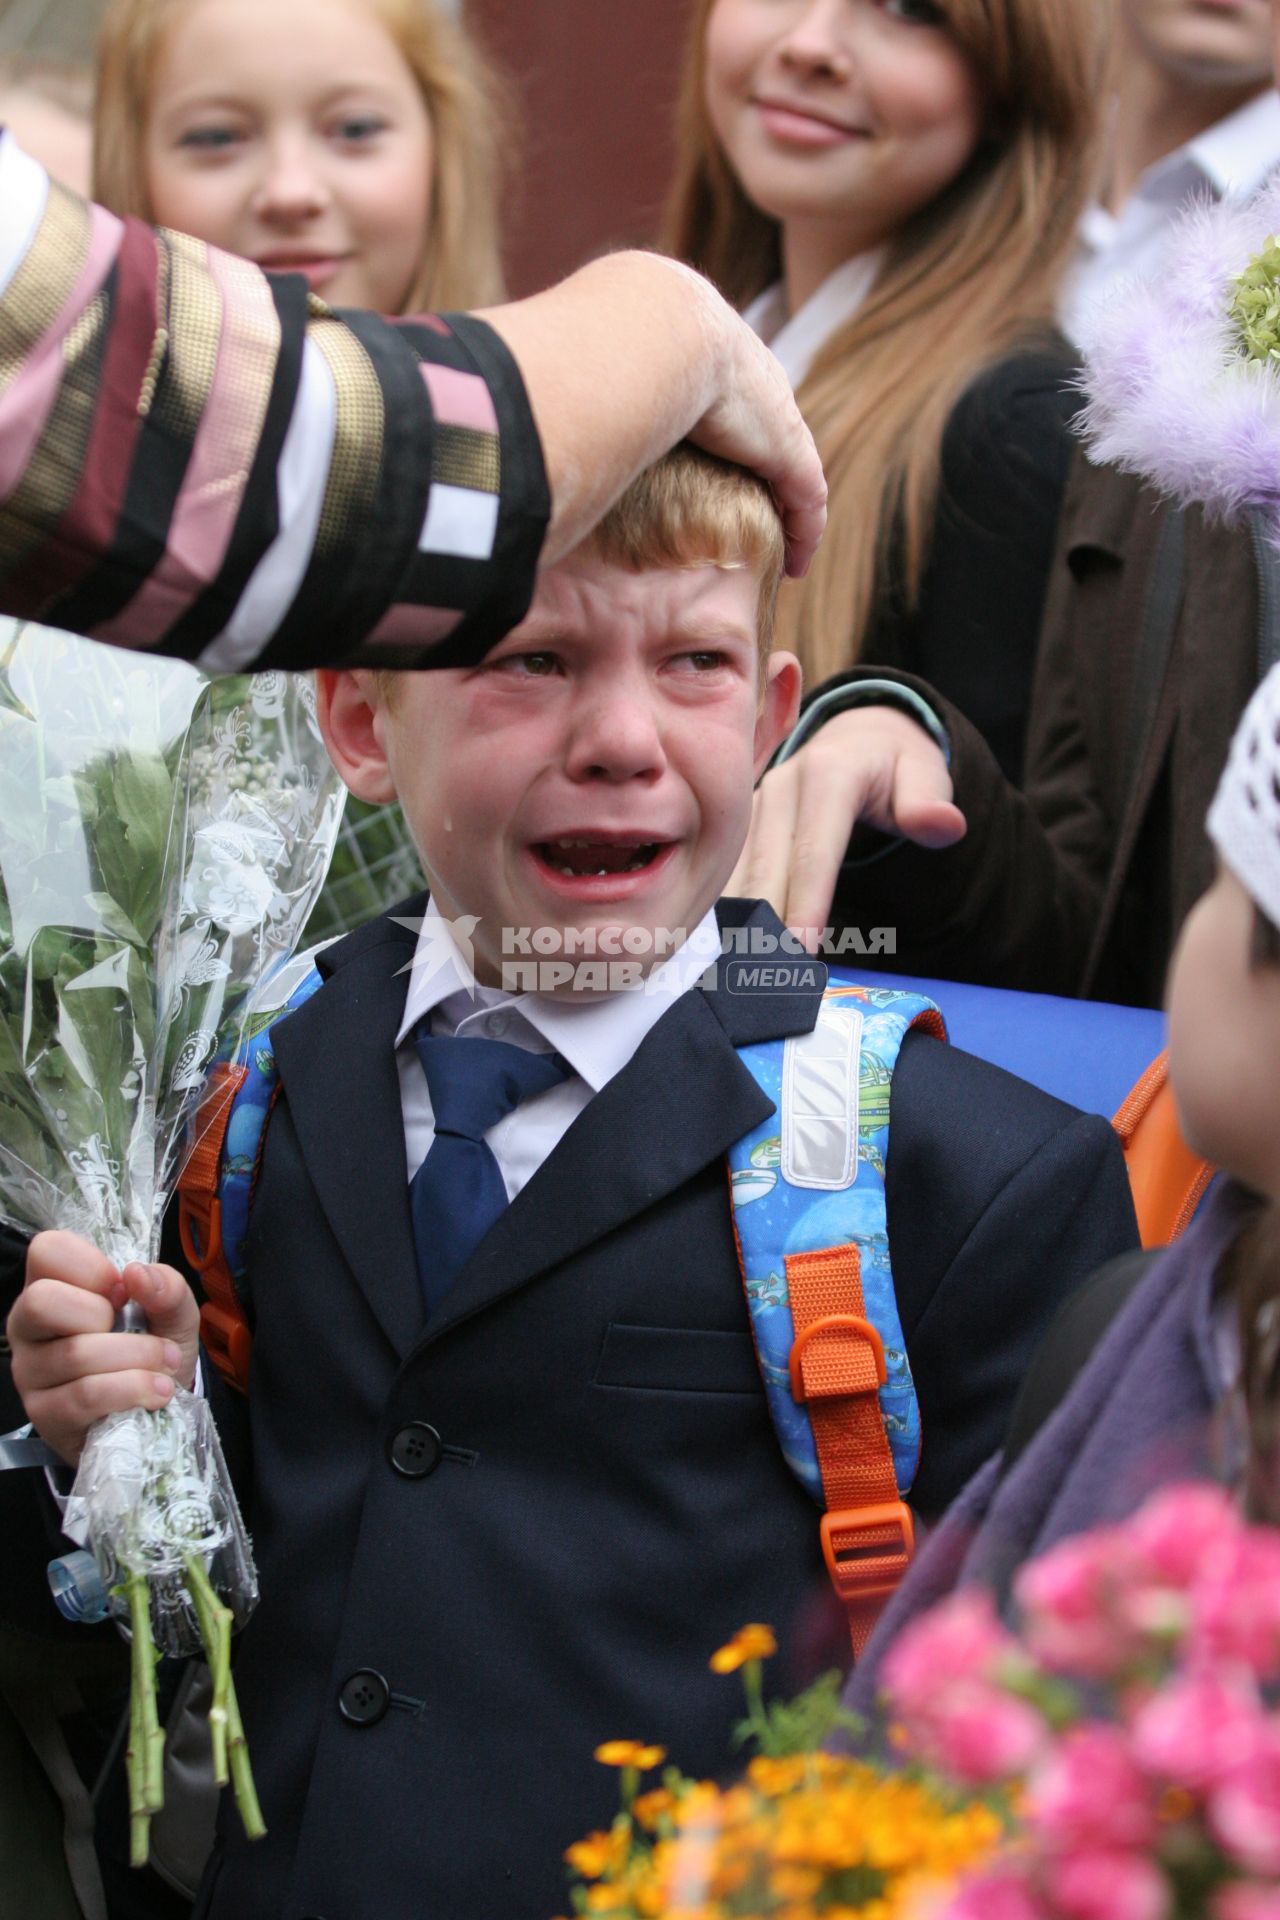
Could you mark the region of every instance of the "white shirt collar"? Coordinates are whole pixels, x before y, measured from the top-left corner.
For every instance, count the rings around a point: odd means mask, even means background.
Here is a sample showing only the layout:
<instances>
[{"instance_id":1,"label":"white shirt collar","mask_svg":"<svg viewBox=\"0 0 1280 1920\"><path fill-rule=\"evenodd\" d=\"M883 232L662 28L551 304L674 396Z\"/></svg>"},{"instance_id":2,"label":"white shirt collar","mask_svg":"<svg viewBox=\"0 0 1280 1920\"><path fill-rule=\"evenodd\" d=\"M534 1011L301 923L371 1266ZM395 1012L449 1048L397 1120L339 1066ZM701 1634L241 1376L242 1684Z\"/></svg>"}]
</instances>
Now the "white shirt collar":
<instances>
[{"instance_id":1,"label":"white shirt collar","mask_svg":"<svg viewBox=\"0 0 1280 1920\"><path fill-rule=\"evenodd\" d=\"M1280 91L1269 89L1148 167L1117 216L1097 203L1086 210L1081 227L1087 245L1107 247L1127 219L1129 226L1149 215L1164 220L1167 209L1179 205L1198 188L1208 187L1215 198L1250 195L1280 163Z\"/></svg>"},{"instance_id":2,"label":"white shirt collar","mask_svg":"<svg viewBox=\"0 0 1280 1920\"><path fill-rule=\"evenodd\" d=\"M454 1033L481 1032L485 1017L499 1007L514 1015L596 1092L627 1065L647 1035L676 998L695 985L720 955L721 937L714 909L710 909L682 945L650 973L642 990L623 990L594 999L559 998L530 992L514 994L476 984L449 925L429 898L412 960L404 1014L394 1043L399 1047L423 1017L439 1010L442 1025Z\"/></svg>"},{"instance_id":3,"label":"white shirt collar","mask_svg":"<svg viewBox=\"0 0 1280 1920\"><path fill-rule=\"evenodd\" d=\"M1252 193L1280 160L1280 93L1272 87L1191 140L1182 151L1192 161L1219 197Z\"/></svg>"},{"instance_id":4,"label":"white shirt collar","mask_svg":"<svg viewBox=\"0 0 1280 1920\"><path fill-rule=\"evenodd\" d=\"M806 377L815 358L832 334L857 312L869 294L883 262L884 250L875 250L846 260L825 280L796 313L788 316L783 285L779 281L766 289L744 309L743 318L770 347L786 373L794 390Z\"/></svg>"}]
</instances>

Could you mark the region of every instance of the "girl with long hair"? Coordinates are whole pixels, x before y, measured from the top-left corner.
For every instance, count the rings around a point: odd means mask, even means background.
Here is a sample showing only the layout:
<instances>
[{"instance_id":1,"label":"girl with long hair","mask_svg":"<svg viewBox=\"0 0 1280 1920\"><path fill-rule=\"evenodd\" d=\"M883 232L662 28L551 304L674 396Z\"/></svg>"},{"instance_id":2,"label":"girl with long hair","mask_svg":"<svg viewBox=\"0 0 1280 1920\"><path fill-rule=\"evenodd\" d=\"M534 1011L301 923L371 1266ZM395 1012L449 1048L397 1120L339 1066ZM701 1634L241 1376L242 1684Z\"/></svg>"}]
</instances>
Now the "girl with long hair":
<instances>
[{"instance_id":1,"label":"girl with long hair","mask_svg":"<svg viewBox=\"0 0 1280 1920\"><path fill-rule=\"evenodd\" d=\"M483 305L500 298L499 193L509 116L504 90L473 41L434 0L199 0L111 0L100 34L94 136L94 197L115 212L179 229L277 270L299 264L329 304L408 314ZM335 255L338 272L323 273L325 259Z\"/></svg>"},{"instance_id":2,"label":"girl with long hair","mask_svg":"<svg viewBox=\"0 0 1280 1920\"><path fill-rule=\"evenodd\" d=\"M829 533L806 580L786 587L779 612L782 642L801 654L811 686L826 687L861 660L916 672L950 697L985 733L1007 773L1019 773L1038 628L1070 447L1071 366L1053 329L1054 298L1090 184L1095 109L1105 57L1105 7L1050 0L698 0L679 115L678 166L664 237L669 248L714 277L781 355L823 456L831 491ZM766 777L762 797L785 775L794 785L796 764Z\"/></svg>"},{"instance_id":3,"label":"girl with long hair","mask_svg":"<svg viewBox=\"0 0 1280 1920\"><path fill-rule=\"evenodd\" d=\"M502 88L474 43L436 0L214 0L112 0L101 30L94 137L94 194L109 209L185 232L277 272L299 272L330 305L393 314L473 308L500 299L499 192L508 115ZM397 810L350 802L326 887L307 931L312 940L347 930L421 884L416 857Z\"/></svg>"}]
</instances>

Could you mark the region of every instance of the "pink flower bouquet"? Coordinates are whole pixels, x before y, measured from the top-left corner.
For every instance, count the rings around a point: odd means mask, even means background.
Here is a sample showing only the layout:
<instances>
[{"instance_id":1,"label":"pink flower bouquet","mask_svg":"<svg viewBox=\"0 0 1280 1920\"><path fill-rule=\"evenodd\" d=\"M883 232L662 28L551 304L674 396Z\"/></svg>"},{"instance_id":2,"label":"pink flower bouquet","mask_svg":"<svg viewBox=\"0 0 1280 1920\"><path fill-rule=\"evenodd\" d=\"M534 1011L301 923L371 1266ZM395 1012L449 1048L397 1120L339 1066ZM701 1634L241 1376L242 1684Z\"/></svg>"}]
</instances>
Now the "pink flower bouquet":
<instances>
[{"instance_id":1,"label":"pink flower bouquet","mask_svg":"<svg viewBox=\"0 0 1280 1920\"><path fill-rule=\"evenodd\" d=\"M1007 1796L1015 1812L1011 1841L996 1860L931 1907L936 1920L1280 1920L1280 1595L1280 1533L1244 1523L1224 1491L1186 1484L1156 1495L1130 1522L1068 1540L1023 1568L1013 1584L1021 1630L1004 1626L988 1593L965 1589L904 1630L884 1662L884 1681L896 1742L958 1784Z\"/></svg>"}]
</instances>

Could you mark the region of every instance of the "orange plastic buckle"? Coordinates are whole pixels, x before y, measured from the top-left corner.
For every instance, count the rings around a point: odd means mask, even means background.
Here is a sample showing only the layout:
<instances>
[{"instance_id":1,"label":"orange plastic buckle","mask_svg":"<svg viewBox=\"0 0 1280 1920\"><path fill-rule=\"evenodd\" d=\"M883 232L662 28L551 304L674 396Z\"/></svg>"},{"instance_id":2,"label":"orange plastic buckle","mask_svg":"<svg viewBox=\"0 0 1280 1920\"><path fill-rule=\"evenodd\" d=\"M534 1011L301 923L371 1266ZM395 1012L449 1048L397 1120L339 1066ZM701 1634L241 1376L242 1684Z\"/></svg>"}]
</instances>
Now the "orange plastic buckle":
<instances>
[{"instance_id":1,"label":"orange plastic buckle","mask_svg":"<svg viewBox=\"0 0 1280 1920\"><path fill-rule=\"evenodd\" d=\"M242 1393L248 1393L249 1365L252 1348L252 1334L242 1318L225 1310L214 1301L206 1300L200 1310L201 1338L209 1358L221 1376Z\"/></svg>"},{"instance_id":2,"label":"orange plastic buckle","mask_svg":"<svg viewBox=\"0 0 1280 1920\"><path fill-rule=\"evenodd\" d=\"M816 1319L795 1338L790 1355L790 1383L792 1396L799 1405L811 1398L841 1397L860 1390L870 1390L852 1386L846 1381L834 1381L826 1387L806 1388L803 1374L803 1359L808 1346L819 1336L853 1334L870 1347L878 1386L886 1384L887 1372L882 1339L876 1329L866 1318L854 1315L838 1314Z\"/></svg>"},{"instance_id":3,"label":"orange plastic buckle","mask_svg":"<svg viewBox=\"0 0 1280 1920\"><path fill-rule=\"evenodd\" d=\"M221 1206L219 1198L181 1194L179 1213L179 1235L184 1254L193 1269L205 1276L222 1257Z\"/></svg>"},{"instance_id":4,"label":"orange plastic buckle","mask_svg":"<svg viewBox=\"0 0 1280 1920\"><path fill-rule=\"evenodd\" d=\"M896 1589L914 1554L914 1526L911 1512L901 1500L858 1508L832 1511L825 1514L819 1527L823 1554L836 1593L844 1605L885 1601ZM872 1540L866 1536L888 1532L889 1538Z\"/></svg>"}]
</instances>

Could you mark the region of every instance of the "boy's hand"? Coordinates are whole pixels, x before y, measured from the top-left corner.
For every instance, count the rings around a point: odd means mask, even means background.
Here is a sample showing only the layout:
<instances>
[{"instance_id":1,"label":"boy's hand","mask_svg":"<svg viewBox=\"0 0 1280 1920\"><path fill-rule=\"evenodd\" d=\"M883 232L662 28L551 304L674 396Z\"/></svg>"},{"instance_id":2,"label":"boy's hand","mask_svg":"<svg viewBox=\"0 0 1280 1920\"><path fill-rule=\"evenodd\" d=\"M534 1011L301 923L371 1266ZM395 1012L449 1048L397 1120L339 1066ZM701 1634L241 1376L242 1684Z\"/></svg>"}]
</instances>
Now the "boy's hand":
<instances>
[{"instance_id":1,"label":"boy's hand","mask_svg":"<svg viewBox=\"0 0 1280 1920\"><path fill-rule=\"evenodd\" d=\"M835 887L853 829L859 822L934 849L949 846L964 836L965 817L952 801L952 784L942 752L923 727L894 707L867 705L834 716L786 762L765 775L756 792L749 837L726 890L733 894L767 899L787 925L813 951L829 918Z\"/></svg>"},{"instance_id":2,"label":"boy's hand","mask_svg":"<svg viewBox=\"0 0 1280 1920\"><path fill-rule=\"evenodd\" d=\"M47 1444L73 1465L78 1461L89 1427L106 1414L138 1407L157 1409L166 1404L177 1384L189 1387L193 1383L198 1345L199 1308L186 1280L171 1267L131 1263L121 1272L90 1243L68 1232L45 1232L35 1236L28 1249L24 1289L8 1317L7 1332L12 1348L12 1378L34 1427ZM112 1333L113 1317L129 1298L138 1302L147 1314L148 1333Z\"/></svg>"}]
</instances>

